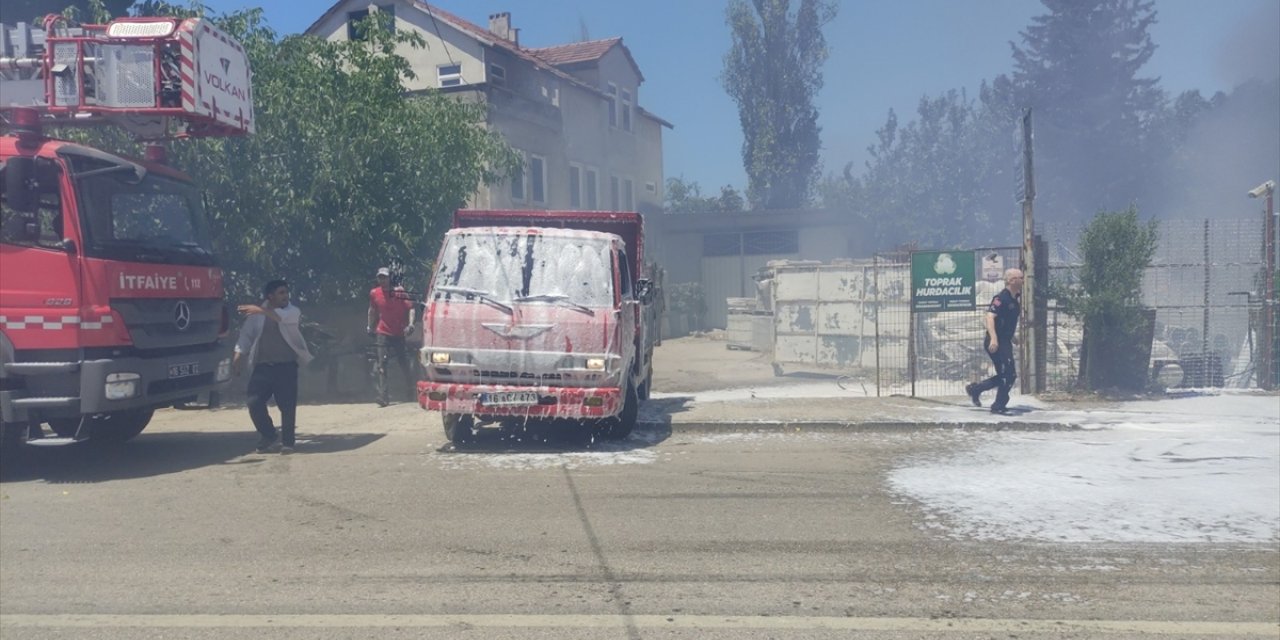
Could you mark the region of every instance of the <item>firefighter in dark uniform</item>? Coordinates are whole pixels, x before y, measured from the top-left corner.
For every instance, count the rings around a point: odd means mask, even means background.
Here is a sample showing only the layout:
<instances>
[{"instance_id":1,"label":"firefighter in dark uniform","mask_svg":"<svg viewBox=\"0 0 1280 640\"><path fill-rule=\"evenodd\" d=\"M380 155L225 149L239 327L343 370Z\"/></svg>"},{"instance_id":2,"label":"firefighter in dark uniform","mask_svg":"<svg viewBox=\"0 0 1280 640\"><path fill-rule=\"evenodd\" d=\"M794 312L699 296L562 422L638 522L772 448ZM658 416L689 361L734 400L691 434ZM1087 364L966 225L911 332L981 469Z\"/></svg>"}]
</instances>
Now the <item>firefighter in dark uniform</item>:
<instances>
[{"instance_id":1,"label":"firefighter in dark uniform","mask_svg":"<svg viewBox=\"0 0 1280 640\"><path fill-rule=\"evenodd\" d=\"M1008 412L1009 393L1016 379L1016 368L1013 347L1013 338L1019 322L1021 309L1021 292L1025 275L1018 269L1008 269L1004 275L1006 287L992 299L985 315L985 327L984 346L995 367L995 375L979 383L971 383L966 386L966 391L974 405L981 407L981 394L991 389L997 389L997 395L990 412L1004 414Z\"/></svg>"}]
</instances>

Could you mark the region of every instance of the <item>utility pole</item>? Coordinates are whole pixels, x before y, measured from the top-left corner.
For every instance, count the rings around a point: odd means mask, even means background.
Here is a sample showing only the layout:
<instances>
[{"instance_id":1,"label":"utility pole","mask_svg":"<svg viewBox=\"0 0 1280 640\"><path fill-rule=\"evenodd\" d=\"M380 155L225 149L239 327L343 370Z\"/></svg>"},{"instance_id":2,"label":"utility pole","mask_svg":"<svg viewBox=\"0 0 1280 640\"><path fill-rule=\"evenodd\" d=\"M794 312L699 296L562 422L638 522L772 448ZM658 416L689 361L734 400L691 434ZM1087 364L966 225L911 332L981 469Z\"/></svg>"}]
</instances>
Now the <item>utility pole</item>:
<instances>
[{"instance_id":1,"label":"utility pole","mask_svg":"<svg viewBox=\"0 0 1280 640\"><path fill-rule=\"evenodd\" d=\"M1257 379L1261 388L1269 390L1276 388L1275 370L1276 314L1277 307L1275 278L1276 262L1276 223L1274 211L1274 200L1275 182L1270 180L1248 192L1251 198L1265 197L1265 204L1263 232L1263 263L1265 272L1262 281L1263 290L1260 295L1262 302L1262 325L1260 329L1261 355L1257 369Z\"/></svg>"},{"instance_id":2,"label":"utility pole","mask_svg":"<svg viewBox=\"0 0 1280 640\"><path fill-rule=\"evenodd\" d=\"M1033 133L1031 109L1027 107L1021 120L1022 162L1022 222L1023 238L1022 249L1024 280L1022 299L1022 317L1023 334L1020 348L1024 372L1021 389L1024 394L1032 394L1042 392L1037 379L1036 347L1038 334L1035 300L1037 283L1035 275L1035 239L1033 204L1035 193L1033 161Z\"/></svg>"}]
</instances>

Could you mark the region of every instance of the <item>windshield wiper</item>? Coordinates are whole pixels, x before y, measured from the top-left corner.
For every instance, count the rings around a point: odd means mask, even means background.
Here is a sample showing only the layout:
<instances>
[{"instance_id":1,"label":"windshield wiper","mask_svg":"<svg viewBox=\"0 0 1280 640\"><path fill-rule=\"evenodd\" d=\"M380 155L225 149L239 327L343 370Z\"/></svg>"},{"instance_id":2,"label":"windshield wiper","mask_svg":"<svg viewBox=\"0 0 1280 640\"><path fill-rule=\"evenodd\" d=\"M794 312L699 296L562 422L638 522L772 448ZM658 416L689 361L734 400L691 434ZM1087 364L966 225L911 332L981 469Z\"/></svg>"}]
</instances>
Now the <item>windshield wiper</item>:
<instances>
[{"instance_id":1,"label":"windshield wiper","mask_svg":"<svg viewBox=\"0 0 1280 640\"><path fill-rule=\"evenodd\" d=\"M570 300L568 295L561 294L538 294L534 295L522 296L515 298L515 302L532 302L541 301L562 304L591 316L595 315L594 310L579 303Z\"/></svg>"},{"instance_id":2,"label":"windshield wiper","mask_svg":"<svg viewBox=\"0 0 1280 640\"><path fill-rule=\"evenodd\" d=\"M112 166L89 170L73 174L74 178L81 179L104 174L109 174L128 171L134 175L134 180L125 182L129 184L139 184L145 176L145 170L138 166L127 164L118 164Z\"/></svg>"},{"instance_id":3,"label":"windshield wiper","mask_svg":"<svg viewBox=\"0 0 1280 640\"><path fill-rule=\"evenodd\" d=\"M514 311L512 307L500 301L490 292L482 291L474 288L442 285L435 287L435 291L452 294L457 294L480 298L481 300L489 303L505 312L509 315L513 315Z\"/></svg>"}]
</instances>

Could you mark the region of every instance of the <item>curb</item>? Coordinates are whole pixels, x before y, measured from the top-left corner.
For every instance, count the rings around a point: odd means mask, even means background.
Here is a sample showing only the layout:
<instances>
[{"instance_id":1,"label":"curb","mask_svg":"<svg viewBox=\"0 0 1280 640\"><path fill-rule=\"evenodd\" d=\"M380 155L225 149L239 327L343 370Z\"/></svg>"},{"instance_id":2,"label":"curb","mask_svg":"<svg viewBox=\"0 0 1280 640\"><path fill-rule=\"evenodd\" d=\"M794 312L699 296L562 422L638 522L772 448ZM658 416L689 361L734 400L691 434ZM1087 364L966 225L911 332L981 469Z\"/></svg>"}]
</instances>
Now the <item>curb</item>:
<instances>
[{"instance_id":1,"label":"curb","mask_svg":"<svg viewBox=\"0 0 1280 640\"><path fill-rule=\"evenodd\" d=\"M731 422L725 421L639 421L636 428L643 430L668 430L673 433L731 432L754 431L790 432L885 432L957 430L974 431L1077 431L1083 429L1078 425L1059 423L1015 421L1003 422L926 422L890 421L778 421Z\"/></svg>"}]
</instances>

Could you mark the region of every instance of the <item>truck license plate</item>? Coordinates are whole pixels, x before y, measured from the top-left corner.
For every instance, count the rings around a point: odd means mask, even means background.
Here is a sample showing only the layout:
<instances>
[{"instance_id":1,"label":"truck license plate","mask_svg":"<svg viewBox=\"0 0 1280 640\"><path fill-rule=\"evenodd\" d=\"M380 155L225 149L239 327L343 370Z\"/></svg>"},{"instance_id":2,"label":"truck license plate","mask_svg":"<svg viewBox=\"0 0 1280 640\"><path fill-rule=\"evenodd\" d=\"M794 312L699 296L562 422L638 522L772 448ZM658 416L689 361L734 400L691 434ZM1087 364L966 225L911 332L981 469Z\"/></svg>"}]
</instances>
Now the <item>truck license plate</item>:
<instances>
[{"instance_id":1,"label":"truck license plate","mask_svg":"<svg viewBox=\"0 0 1280 640\"><path fill-rule=\"evenodd\" d=\"M538 393L525 391L519 392L501 392L485 393L481 394L479 400L482 405L491 406L519 406L536 405L539 401Z\"/></svg>"},{"instance_id":2,"label":"truck license plate","mask_svg":"<svg viewBox=\"0 0 1280 640\"><path fill-rule=\"evenodd\" d=\"M189 363L180 363L168 365L168 378L177 378L193 376L199 373L199 362L191 362Z\"/></svg>"}]
</instances>

